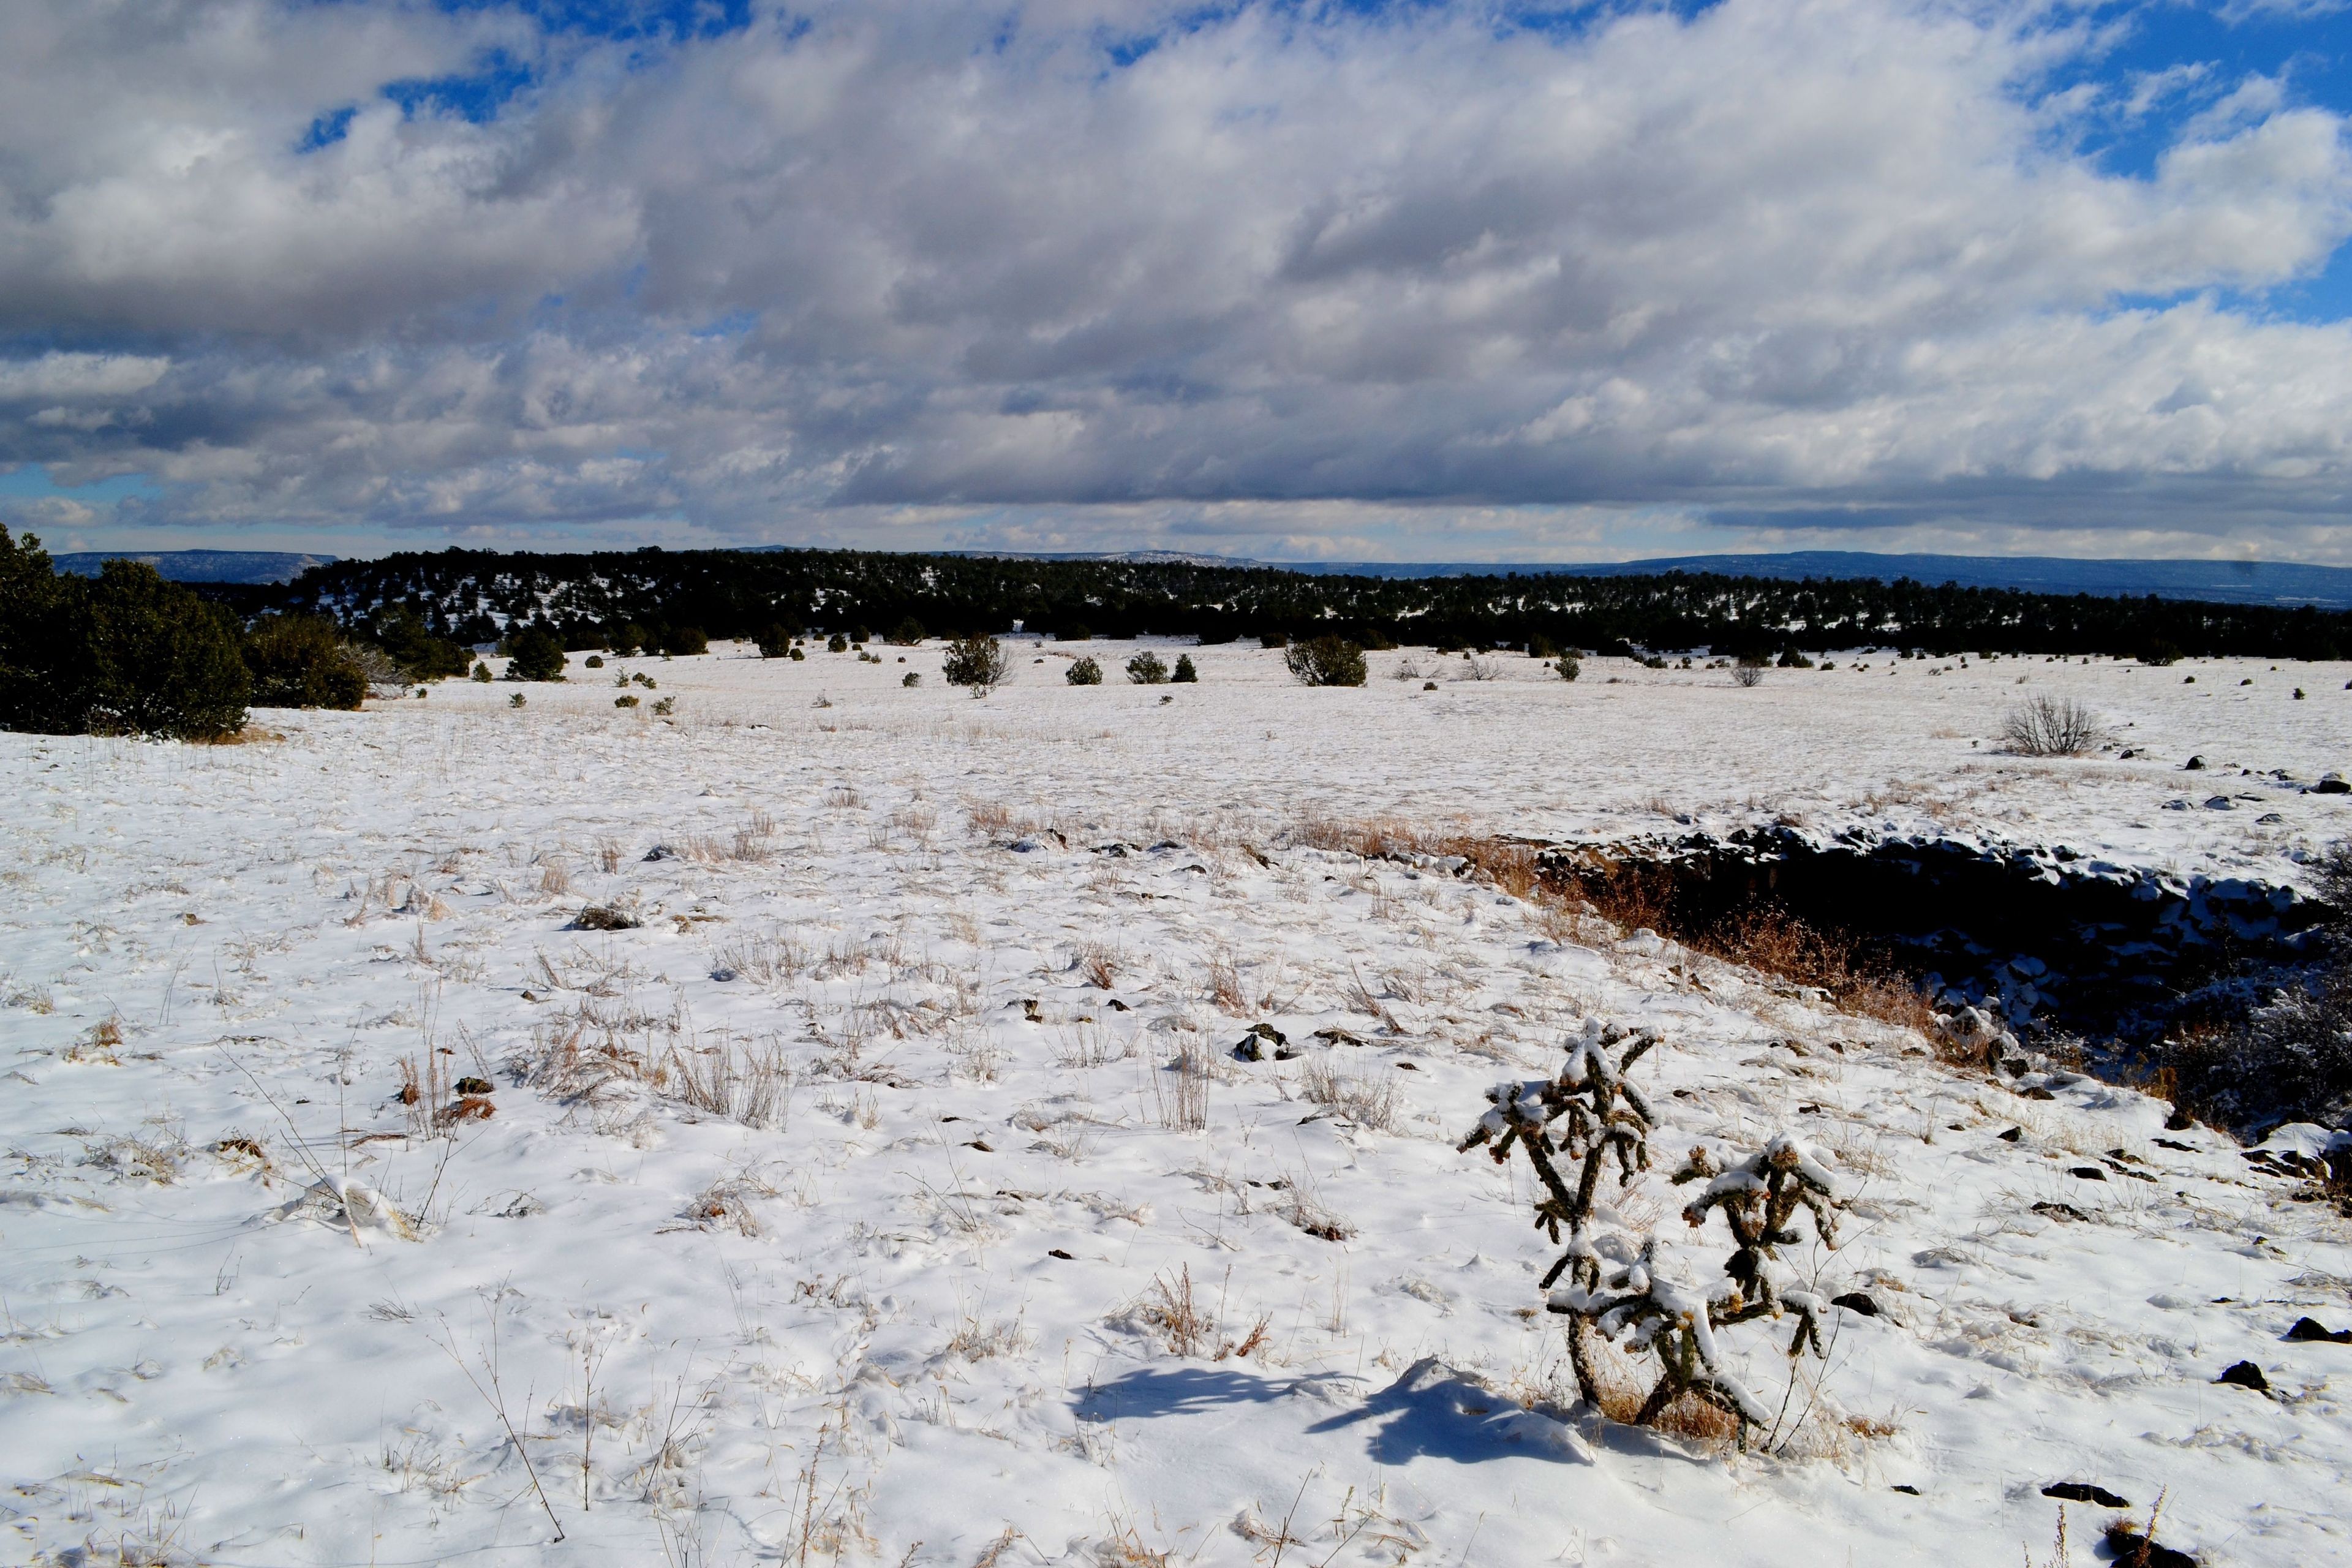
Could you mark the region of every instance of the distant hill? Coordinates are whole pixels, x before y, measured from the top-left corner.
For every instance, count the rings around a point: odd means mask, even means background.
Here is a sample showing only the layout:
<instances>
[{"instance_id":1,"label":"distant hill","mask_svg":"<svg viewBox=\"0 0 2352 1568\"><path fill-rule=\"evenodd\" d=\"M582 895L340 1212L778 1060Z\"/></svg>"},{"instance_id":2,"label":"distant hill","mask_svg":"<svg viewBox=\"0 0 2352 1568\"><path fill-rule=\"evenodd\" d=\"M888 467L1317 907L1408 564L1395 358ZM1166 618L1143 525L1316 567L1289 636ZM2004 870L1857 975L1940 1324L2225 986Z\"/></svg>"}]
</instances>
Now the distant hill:
<instances>
[{"instance_id":1,"label":"distant hill","mask_svg":"<svg viewBox=\"0 0 2352 1568\"><path fill-rule=\"evenodd\" d=\"M226 551L195 549L176 551L69 552L51 557L58 571L87 576L97 576L104 562L114 558L149 563L165 579L183 583L252 584L287 583L308 568L331 563L339 558L328 555L295 552Z\"/></svg>"},{"instance_id":2,"label":"distant hill","mask_svg":"<svg viewBox=\"0 0 2352 1568\"><path fill-rule=\"evenodd\" d=\"M2000 557L1818 551L1775 553L1727 553L1600 563L1264 563L1314 575L1350 574L1398 578L1483 575L1509 573L1598 576L1652 575L1677 571L1781 579L1894 580L1907 578L1935 587L1952 582L1963 587L2014 589L2042 594L2159 598L2288 607L2352 608L2352 568L2264 562Z\"/></svg>"}]
</instances>

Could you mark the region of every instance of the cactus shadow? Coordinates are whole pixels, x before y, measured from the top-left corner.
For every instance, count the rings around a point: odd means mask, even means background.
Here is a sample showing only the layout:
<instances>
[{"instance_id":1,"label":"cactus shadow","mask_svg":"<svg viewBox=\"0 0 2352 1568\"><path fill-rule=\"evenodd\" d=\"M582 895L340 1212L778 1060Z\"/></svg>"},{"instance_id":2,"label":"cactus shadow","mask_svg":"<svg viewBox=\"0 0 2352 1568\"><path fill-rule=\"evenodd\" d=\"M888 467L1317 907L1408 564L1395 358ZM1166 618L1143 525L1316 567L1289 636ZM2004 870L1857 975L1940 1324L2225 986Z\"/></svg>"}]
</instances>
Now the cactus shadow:
<instances>
[{"instance_id":1,"label":"cactus shadow","mask_svg":"<svg viewBox=\"0 0 2352 1568\"><path fill-rule=\"evenodd\" d=\"M1304 1428L1310 1436L1364 1429L1369 1457L1381 1465L1400 1465L1421 1458L1466 1465L1515 1457L1591 1463L1591 1454L1573 1430L1479 1385L1433 1357L1415 1363L1392 1384ZM1073 1410L1079 1422L1128 1421L1196 1414L1242 1405L1265 1405L1301 1397L1327 1405L1347 1404L1359 1379L1338 1374L1274 1379L1221 1366L1143 1367L1083 1391Z\"/></svg>"}]
</instances>

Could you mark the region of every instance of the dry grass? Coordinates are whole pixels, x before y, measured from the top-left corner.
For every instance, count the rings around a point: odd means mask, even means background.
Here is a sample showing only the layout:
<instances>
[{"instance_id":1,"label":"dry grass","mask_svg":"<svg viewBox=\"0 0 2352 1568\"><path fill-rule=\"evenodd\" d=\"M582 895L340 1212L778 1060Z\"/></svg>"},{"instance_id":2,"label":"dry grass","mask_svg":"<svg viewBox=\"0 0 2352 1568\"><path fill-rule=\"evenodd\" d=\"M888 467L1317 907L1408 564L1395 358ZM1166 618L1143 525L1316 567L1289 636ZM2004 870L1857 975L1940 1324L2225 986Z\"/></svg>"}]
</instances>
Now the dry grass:
<instances>
[{"instance_id":1,"label":"dry grass","mask_svg":"<svg viewBox=\"0 0 2352 1568\"><path fill-rule=\"evenodd\" d=\"M1072 968L1079 973L1089 984L1103 990L1111 989L1125 961L1123 952L1114 944L1097 941L1079 942L1073 950Z\"/></svg>"},{"instance_id":2,"label":"dry grass","mask_svg":"<svg viewBox=\"0 0 2352 1568\"><path fill-rule=\"evenodd\" d=\"M1215 1074L1208 1046L1196 1040L1181 1045L1175 1058L1151 1077L1155 1118L1160 1126L1173 1131L1200 1131L1207 1126L1209 1087Z\"/></svg>"},{"instance_id":3,"label":"dry grass","mask_svg":"<svg viewBox=\"0 0 2352 1568\"><path fill-rule=\"evenodd\" d=\"M813 959L807 945L788 930L766 933L742 933L719 945L713 952L714 966L730 970L739 975L763 985L775 986L794 981L809 969Z\"/></svg>"},{"instance_id":4,"label":"dry grass","mask_svg":"<svg viewBox=\"0 0 2352 1568\"><path fill-rule=\"evenodd\" d=\"M1310 1102L1329 1108L1360 1127L1385 1132L1395 1132L1402 1102L1397 1081L1391 1073L1343 1065L1338 1051L1310 1051L1303 1065L1300 1083L1301 1094Z\"/></svg>"}]
</instances>

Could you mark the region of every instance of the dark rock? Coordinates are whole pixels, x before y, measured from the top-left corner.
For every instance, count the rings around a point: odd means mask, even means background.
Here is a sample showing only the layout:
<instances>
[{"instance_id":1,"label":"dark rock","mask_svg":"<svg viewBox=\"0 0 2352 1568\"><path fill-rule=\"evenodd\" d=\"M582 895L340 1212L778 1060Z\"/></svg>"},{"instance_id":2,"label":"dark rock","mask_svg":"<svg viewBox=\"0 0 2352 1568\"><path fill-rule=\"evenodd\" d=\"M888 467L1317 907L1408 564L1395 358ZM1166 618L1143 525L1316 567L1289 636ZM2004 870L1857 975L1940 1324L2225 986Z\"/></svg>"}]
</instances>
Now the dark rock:
<instances>
[{"instance_id":1,"label":"dark rock","mask_svg":"<svg viewBox=\"0 0 2352 1568\"><path fill-rule=\"evenodd\" d=\"M1074 1255L1064 1249L1058 1247L1048 1250L1047 1256L1063 1260L1073 1260Z\"/></svg>"},{"instance_id":2,"label":"dark rock","mask_svg":"<svg viewBox=\"0 0 2352 1568\"><path fill-rule=\"evenodd\" d=\"M1841 1295L1832 1299L1832 1305L1843 1308L1866 1317L1875 1318L1882 1315L1882 1310L1873 1298L1866 1293L1856 1291Z\"/></svg>"},{"instance_id":3,"label":"dark rock","mask_svg":"<svg viewBox=\"0 0 2352 1568\"><path fill-rule=\"evenodd\" d=\"M2107 1180L2106 1172L2099 1167L2084 1165L2070 1168L2069 1173L2078 1178L2104 1182Z\"/></svg>"},{"instance_id":4,"label":"dark rock","mask_svg":"<svg viewBox=\"0 0 2352 1568\"><path fill-rule=\"evenodd\" d=\"M2069 1205L2062 1203L2046 1201L2034 1203L2032 1206L2033 1211L2052 1217L2088 1222L2091 1216Z\"/></svg>"},{"instance_id":5,"label":"dark rock","mask_svg":"<svg viewBox=\"0 0 2352 1568\"><path fill-rule=\"evenodd\" d=\"M1361 1047L1364 1043L1360 1038L1345 1030L1335 1027L1328 1027L1315 1032L1314 1037L1334 1047L1342 1046Z\"/></svg>"},{"instance_id":6,"label":"dark rock","mask_svg":"<svg viewBox=\"0 0 2352 1568\"><path fill-rule=\"evenodd\" d=\"M641 858L646 862L657 862L676 858L676 851L664 845L656 845Z\"/></svg>"},{"instance_id":7,"label":"dark rock","mask_svg":"<svg viewBox=\"0 0 2352 1568\"><path fill-rule=\"evenodd\" d=\"M2110 1509L2126 1509L2133 1506L2127 1500L2102 1487L2090 1483L2068 1481L2046 1485L2041 1489L2043 1496L2065 1501L2092 1504Z\"/></svg>"},{"instance_id":8,"label":"dark rock","mask_svg":"<svg viewBox=\"0 0 2352 1568\"><path fill-rule=\"evenodd\" d=\"M569 929L599 931L612 931L639 929L642 922L615 908L592 905L583 908L575 917Z\"/></svg>"},{"instance_id":9,"label":"dark rock","mask_svg":"<svg viewBox=\"0 0 2352 1568\"><path fill-rule=\"evenodd\" d=\"M963 1145L977 1152L993 1152L992 1146L981 1140L974 1140Z\"/></svg>"},{"instance_id":10,"label":"dark rock","mask_svg":"<svg viewBox=\"0 0 2352 1568\"><path fill-rule=\"evenodd\" d=\"M2200 755L2192 755L2183 765L2184 771L2204 771L2207 765Z\"/></svg>"},{"instance_id":11,"label":"dark rock","mask_svg":"<svg viewBox=\"0 0 2352 1568\"><path fill-rule=\"evenodd\" d=\"M1108 1006L1111 1009L1122 1013L1131 1011L1130 1006L1116 998L1112 998L1108 1001Z\"/></svg>"},{"instance_id":12,"label":"dark rock","mask_svg":"<svg viewBox=\"0 0 2352 1568\"><path fill-rule=\"evenodd\" d=\"M2269 1393L2270 1385L2262 1369L2251 1361L2241 1361L2229 1367L2216 1379L2217 1383L2247 1388L2253 1391Z\"/></svg>"},{"instance_id":13,"label":"dark rock","mask_svg":"<svg viewBox=\"0 0 2352 1568\"><path fill-rule=\"evenodd\" d=\"M2153 1141L2157 1146L2178 1152L2199 1152L2193 1146L2168 1139L2158 1138Z\"/></svg>"},{"instance_id":14,"label":"dark rock","mask_svg":"<svg viewBox=\"0 0 2352 1568\"><path fill-rule=\"evenodd\" d=\"M455 1092L460 1096L472 1095L488 1095L494 1092L494 1085L488 1080L478 1076L467 1076L457 1079L454 1086Z\"/></svg>"},{"instance_id":15,"label":"dark rock","mask_svg":"<svg viewBox=\"0 0 2352 1568\"><path fill-rule=\"evenodd\" d=\"M1997 1135L2000 1140L2011 1143L2019 1143L2022 1137L2022 1128L2014 1126Z\"/></svg>"},{"instance_id":16,"label":"dark rock","mask_svg":"<svg viewBox=\"0 0 2352 1568\"><path fill-rule=\"evenodd\" d=\"M2168 1116L2165 1126L2168 1131L2184 1131L2195 1125L2194 1119L2184 1110L2176 1106Z\"/></svg>"},{"instance_id":17,"label":"dark rock","mask_svg":"<svg viewBox=\"0 0 2352 1568\"><path fill-rule=\"evenodd\" d=\"M2323 795L2335 795L2352 794L2352 782L2348 782L2339 773L2331 772L2324 774L2311 788L2311 792Z\"/></svg>"},{"instance_id":18,"label":"dark rock","mask_svg":"<svg viewBox=\"0 0 2352 1568\"><path fill-rule=\"evenodd\" d=\"M2056 1097L2053 1091L2042 1086L2033 1086L2022 1091L2023 1097L2032 1100L2046 1101L2055 1100Z\"/></svg>"},{"instance_id":19,"label":"dark rock","mask_svg":"<svg viewBox=\"0 0 2352 1568\"><path fill-rule=\"evenodd\" d=\"M738 971L724 965L719 965L711 971L710 977L714 982L723 984L731 983L739 978Z\"/></svg>"},{"instance_id":20,"label":"dark rock","mask_svg":"<svg viewBox=\"0 0 2352 1568\"><path fill-rule=\"evenodd\" d=\"M2194 1555L2151 1541L2124 1521L2116 1521L2105 1532L2105 1540L2116 1563L2130 1568L2200 1568L2199 1561Z\"/></svg>"},{"instance_id":21,"label":"dark rock","mask_svg":"<svg viewBox=\"0 0 2352 1568\"><path fill-rule=\"evenodd\" d=\"M1922 1495L1916 1487L1906 1484L1895 1484L1890 1489L1894 1491L1915 1497Z\"/></svg>"},{"instance_id":22,"label":"dark rock","mask_svg":"<svg viewBox=\"0 0 2352 1568\"><path fill-rule=\"evenodd\" d=\"M2352 1343L2352 1330L2341 1330L2330 1331L2312 1318L2306 1316L2298 1319L2284 1336L2285 1341L2293 1342L2318 1342Z\"/></svg>"}]
</instances>

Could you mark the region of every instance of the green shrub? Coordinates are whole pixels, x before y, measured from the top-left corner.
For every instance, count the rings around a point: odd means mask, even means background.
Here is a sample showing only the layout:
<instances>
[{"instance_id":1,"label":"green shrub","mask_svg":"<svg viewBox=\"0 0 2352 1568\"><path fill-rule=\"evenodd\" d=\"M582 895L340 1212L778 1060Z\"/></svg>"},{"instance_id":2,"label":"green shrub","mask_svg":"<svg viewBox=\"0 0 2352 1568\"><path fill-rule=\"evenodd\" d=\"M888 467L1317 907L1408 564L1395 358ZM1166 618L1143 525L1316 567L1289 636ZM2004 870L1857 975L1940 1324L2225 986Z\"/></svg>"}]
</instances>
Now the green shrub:
<instances>
[{"instance_id":1,"label":"green shrub","mask_svg":"<svg viewBox=\"0 0 2352 1568\"><path fill-rule=\"evenodd\" d=\"M621 657L630 657L639 654L648 644L651 638L640 625L631 622L623 624L609 635L607 650Z\"/></svg>"},{"instance_id":2,"label":"green shrub","mask_svg":"<svg viewBox=\"0 0 2352 1568\"><path fill-rule=\"evenodd\" d=\"M434 635L425 622L405 605L394 605L376 614L367 634L408 680L422 680L465 674L468 661L467 650L450 639Z\"/></svg>"},{"instance_id":3,"label":"green shrub","mask_svg":"<svg viewBox=\"0 0 2352 1568\"><path fill-rule=\"evenodd\" d=\"M793 651L791 636L780 623L771 623L755 639L762 658L771 659L789 657Z\"/></svg>"},{"instance_id":4,"label":"green shrub","mask_svg":"<svg viewBox=\"0 0 2352 1568\"><path fill-rule=\"evenodd\" d=\"M1069 642L1091 641L1093 634L1086 623L1074 621L1062 626L1055 634L1057 641Z\"/></svg>"},{"instance_id":5,"label":"green shrub","mask_svg":"<svg viewBox=\"0 0 2352 1568\"><path fill-rule=\"evenodd\" d=\"M1076 659L1066 672L1066 681L1072 686L1095 686L1102 684L1103 673L1099 662L1091 657Z\"/></svg>"},{"instance_id":6,"label":"green shrub","mask_svg":"<svg viewBox=\"0 0 2352 1568\"><path fill-rule=\"evenodd\" d=\"M849 640L843 633L835 632L829 637L826 647L828 652L836 654L848 651Z\"/></svg>"},{"instance_id":7,"label":"green shrub","mask_svg":"<svg viewBox=\"0 0 2352 1568\"><path fill-rule=\"evenodd\" d=\"M1563 679L1571 682L1577 679L1580 673L1580 662L1574 651L1559 656L1556 667Z\"/></svg>"},{"instance_id":8,"label":"green shrub","mask_svg":"<svg viewBox=\"0 0 2352 1568\"><path fill-rule=\"evenodd\" d=\"M1180 655L1170 677L1171 683L1198 683L1197 670L1189 655Z\"/></svg>"},{"instance_id":9,"label":"green shrub","mask_svg":"<svg viewBox=\"0 0 2352 1568\"><path fill-rule=\"evenodd\" d=\"M1361 687L1369 675L1362 647L1335 635L1325 635L1288 647L1284 660L1292 676L1305 685L1323 687Z\"/></svg>"},{"instance_id":10,"label":"green shrub","mask_svg":"<svg viewBox=\"0 0 2352 1568\"><path fill-rule=\"evenodd\" d=\"M791 648L788 657L793 661L805 661L805 653L802 647L795 646Z\"/></svg>"},{"instance_id":11,"label":"green shrub","mask_svg":"<svg viewBox=\"0 0 2352 1568\"><path fill-rule=\"evenodd\" d=\"M601 668L604 667L605 661L600 654L592 653L583 661L584 667L588 668Z\"/></svg>"},{"instance_id":12,"label":"green shrub","mask_svg":"<svg viewBox=\"0 0 2352 1568\"><path fill-rule=\"evenodd\" d=\"M0 728L51 733L79 732L87 728L84 673L76 666L80 644L77 633L79 591L76 582L58 577L37 537L27 532L20 542L0 527Z\"/></svg>"},{"instance_id":13,"label":"green shrub","mask_svg":"<svg viewBox=\"0 0 2352 1568\"><path fill-rule=\"evenodd\" d=\"M672 657L698 656L707 653L709 640L702 628L692 626L671 628L663 638L662 652Z\"/></svg>"},{"instance_id":14,"label":"green shrub","mask_svg":"<svg viewBox=\"0 0 2352 1568\"><path fill-rule=\"evenodd\" d=\"M910 689L919 687L921 682L921 676L919 672L908 671L902 678L902 687Z\"/></svg>"},{"instance_id":15,"label":"green shrub","mask_svg":"<svg viewBox=\"0 0 2352 1568\"><path fill-rule=\"evenodd\" d=\"M1288 638L1286 633L1279 631L1263 631L1258 634L1261 647L1267 649L1285 648L1288 644Z\"/></svg>"},{"instance_id":16,"label":"green shrub","mask_svg":"<svg viewBox=\"0 0 2352 1568\"><path fill-rule=\"evenodd\" d=\"M240 634L226 613L140 563L110 560L95 580L58 579L47 613L63 617L33 674L45 729L59 731L150 735L186 740L211 740L234 733L244 726L251 680L239 651ZM44 606L34 605L37 621Z\"/></svg>"},{"instance_id":17,"label":"green shrub","mask_svg":"<svg viewBox=\"0 0 2352 1568\"><path fill-rule=\"evenodd\" d=\"M487 662L477 660L471 677L472 680L478 683L489 683L493 678Z\"/></svg>"},{"instance_id":18,"label":"green shrub","mask_svg":"<svg viewBox=\"0 0 2352 1568\"><path fill-rule=\"evenodd\" d=\"M1149 685L1165 684L1168 680L1168 666L1156 653L1147 649L1131 658L1126 664L1126 672L1131 683Z\"/></svg>"},{"instance_id":19,"label":"green shrub","mask_svg":"<svg viewBox=\"0 0 2352 1568\"><path fill-rule=\"evenodd\" d=\"M523 709L527 703L527 695L521 692L517 692L510 695L509 700L509 707L515 709Z\"/></svg>"},{"instance_id":20,"label":"green shrub","mask_svg":"<svg viewBox=\"0 0 2352 1568\"><path fill-rule=\"evenodd\" d=\"M506 679L520 681L559 681L564 679L565 652L561 639L544 626L531 625L508 637L508 653L510 658Z\"/></svg>"},{"instance_id":21,"label":"green shrub","mask_svg":"<svg viewBox=\"0 0 2352 1568\"><path fill-rule=\"evenodd\" d=\"M1529 636L1526 645L1526 651L1529 657L1540 659L1550 659L1556 658L1559 650L1556 646L1549 637L1539 634Z\"/></svg>"},{"instance_id":22,"label":"green shrub","mask_svg":"<svg viewBox=\"0 0 2352 1568\"><path fill-rule=\"evenodd\" d=\"M951 686L969 688L976 698L983 696L1010 679L1011 666L997 638L973 635L950 641L942 667L943 679Z\"/></svg>"},{"instance_id":23,"label":"green shrub","mask_svg":"<svg viewBox=\"0 0 2352 1568\"><path fill-rule=\"evenodd\" d=\"M288 615L267 617L244 639L243 658L253 679L252 700L258 706L359 710L368 691L368 673L332 622L312 616Z\"/></svg>"},{"instance_id":24,"label":"green shrub","mask_svg":"<svg viewBox=\"0 0 2352 1568\"><path fill-rule=\"evenodd\" d=\"M910 616L902 620L893 628L887 640L896 646L917 646L926 639L927 632L921 622Z\"/></svg>"}]
</instances>

